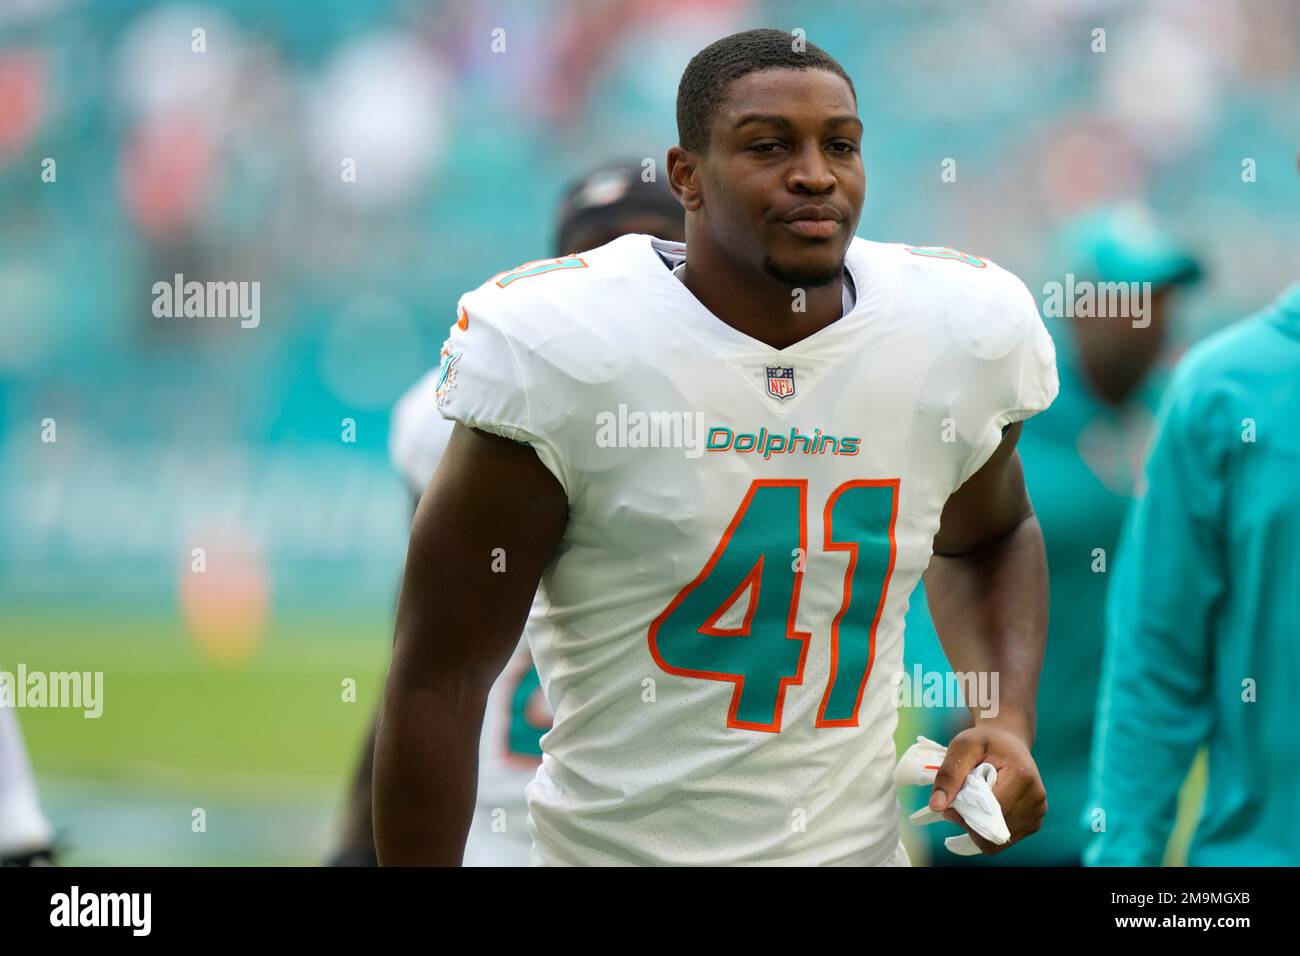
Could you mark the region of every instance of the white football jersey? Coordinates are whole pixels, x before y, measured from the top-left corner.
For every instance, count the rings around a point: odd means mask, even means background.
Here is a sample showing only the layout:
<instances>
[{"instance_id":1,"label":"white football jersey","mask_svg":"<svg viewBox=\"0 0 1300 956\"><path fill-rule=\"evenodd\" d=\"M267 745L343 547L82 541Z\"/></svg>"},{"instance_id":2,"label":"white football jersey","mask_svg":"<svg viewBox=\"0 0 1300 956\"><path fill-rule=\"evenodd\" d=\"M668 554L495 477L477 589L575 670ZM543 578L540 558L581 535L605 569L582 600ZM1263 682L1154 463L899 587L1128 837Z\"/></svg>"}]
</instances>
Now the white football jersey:
<instances>
[{"instance_id":1,"label":"white football jersey","mask_svg":"<svg viewBox=\"0 0 1300 956\"><path fill-rule=\"evenodd\" d=\"M468 836L463 860L465 866L527 866L530 861L531 840L528 833L525 790L540 763L539 735L551 726L551 716L526 641L523 637L505 670L489 692L480 741L478 787L475 813ZM422 494L446 448L454 423L439 414L436 401L438 369L427 373L398 400L392 416L389 443L390 459L416 496Z\"/></svg>"},{"instance_id":2,"label":"white football jersey","mask_svg":"<svg viewBox=\"0 0 1300 956\"><path fill-rule=\"evenodd\" d=\"M991 262L947 249L852 241L846 261L858 298L844 317L793 346L777 350L730 327L704 308L670 269L686 256L681 244L630 234L588 253L530 263L497 276L462 298L437 381L437 401L448 418L531 445L568 495L568 526L541 582L526 631L554 719L528 799L535 862L546 864L886 864L900 861L897 807L893 789L895 706L890 677L902 667L903 621L910 594L927 565L945 501L995 451L1006 425L1046 408L1057 394L1054 348L1025 285Z\"/></svg>"}]
</instances>

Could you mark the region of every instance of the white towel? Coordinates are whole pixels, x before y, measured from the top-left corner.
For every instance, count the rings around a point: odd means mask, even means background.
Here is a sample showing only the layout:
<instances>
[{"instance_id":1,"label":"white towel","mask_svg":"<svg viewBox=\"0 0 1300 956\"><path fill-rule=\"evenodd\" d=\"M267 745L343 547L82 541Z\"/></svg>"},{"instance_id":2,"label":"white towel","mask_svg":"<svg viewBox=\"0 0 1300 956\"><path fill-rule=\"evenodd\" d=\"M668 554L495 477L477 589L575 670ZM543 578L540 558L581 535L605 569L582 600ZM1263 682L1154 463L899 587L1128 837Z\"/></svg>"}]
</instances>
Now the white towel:
<instances>
[{"instance_id":1,"label":"white towel","mask_svg":"<svg viewBox=\"0 0 1300 956\"><path fill-rule=\"evenodd\" d=\"M997 778L996 767L983 762L968 775L965 783L950 805L975 832L993 844L1004 844L1010 841L1010 834L999 804L991 791ZM917 741L901 757L895 771L895 787L915 785L933 785L947 751L947 747L919 735ZM968 832L945 839L945 847L955 854L965 856L977 855L982 852ZM926 825L944 819L942 811L933 811L927 806L909 816L909 820L918 825Z\"/></svg>"}]
</instances>

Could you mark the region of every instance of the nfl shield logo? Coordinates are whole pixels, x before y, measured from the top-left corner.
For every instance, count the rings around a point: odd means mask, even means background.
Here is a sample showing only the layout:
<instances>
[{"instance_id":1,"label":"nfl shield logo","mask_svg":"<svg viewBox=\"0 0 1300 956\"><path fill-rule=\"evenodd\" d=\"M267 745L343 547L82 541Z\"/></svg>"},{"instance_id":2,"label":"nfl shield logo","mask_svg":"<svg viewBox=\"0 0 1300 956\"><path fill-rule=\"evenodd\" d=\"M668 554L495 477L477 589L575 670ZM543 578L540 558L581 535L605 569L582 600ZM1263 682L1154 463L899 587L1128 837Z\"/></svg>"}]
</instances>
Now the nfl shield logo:
<instances>
[{"instance_id":1,"label":"nfl shield logo","mask_svg":"<svg viewBox=\"0 0 1300 956\"><path fill-rule=\"evenodd\" d=\"M768 394L779 400L783 400L793 396L795 392L794 367L766 367Z\"/></svg>"}]
</instances>

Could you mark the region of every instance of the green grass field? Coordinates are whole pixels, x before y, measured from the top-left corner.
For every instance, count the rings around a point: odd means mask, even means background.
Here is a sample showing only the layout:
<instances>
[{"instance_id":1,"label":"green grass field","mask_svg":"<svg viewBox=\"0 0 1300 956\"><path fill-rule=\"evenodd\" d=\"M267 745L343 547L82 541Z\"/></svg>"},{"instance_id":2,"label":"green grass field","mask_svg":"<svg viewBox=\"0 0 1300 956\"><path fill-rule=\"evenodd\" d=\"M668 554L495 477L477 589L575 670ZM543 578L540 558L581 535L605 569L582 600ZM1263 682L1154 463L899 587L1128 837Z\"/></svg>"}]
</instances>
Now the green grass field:
<instances>
[{"instance_id":1,"label":"green grass field","mask_svg":"<svg viewBox=\"0 0 1300 956\"><path fill-rule=\"evenodd\" d=\"M4 667L11 669L21 660L29 671L103 671L104 715L88 720L78 711L27 708L19 713L48 812L68 845L67 862L73 864L312 864L323 858L348 774L370 719L386 666L389 624L382 611L371 618L273 620L259 650L242 665L216 664L199 654L179 620L158 615L127 619L119 613L43 612L2 618ZM356 703L342 701L344 679L356 680ZM194 808L205 811L207 832L192 832Z\"/></svg>"}]
</instances>

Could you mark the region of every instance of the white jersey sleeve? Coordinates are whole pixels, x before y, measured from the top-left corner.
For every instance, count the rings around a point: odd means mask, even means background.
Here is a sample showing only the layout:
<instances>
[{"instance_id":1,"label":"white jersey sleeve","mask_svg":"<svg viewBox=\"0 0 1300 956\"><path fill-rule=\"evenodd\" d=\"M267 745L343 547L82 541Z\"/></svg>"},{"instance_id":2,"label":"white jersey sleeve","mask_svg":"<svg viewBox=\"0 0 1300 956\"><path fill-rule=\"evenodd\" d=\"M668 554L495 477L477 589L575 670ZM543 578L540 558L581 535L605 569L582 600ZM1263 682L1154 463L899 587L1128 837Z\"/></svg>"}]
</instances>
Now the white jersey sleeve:
<instances>
[{"instance_id":1,"label":"white jersey sleeve","mask_svg":"<svg viewBox=\"0 0 1300 956\"><path fill-rule=\"evenodd\" d=\"M953 346L950 359L952 380L962 393L952 399L953 424L972 451L959 477L962 484L985 464L1000 444L1006 426L1026 419L1050 406L1059 389L1054 344L1041 319L1031 292L1017 276L986 259L931 247L904 247L903 280L917 298L929 299L937 314L946 316L946 333Z\"/></svg>"},{"instance_id":2,"label":"white jersey sleeve","mask_svg":"<svg viewBox=\"0 0 1300 956\"><path fill-rule=\"evenodd\" d=\"M998 397L995 416L986 428L972 460L966 466L963 481L975 473L992 455L999 445L1006 426L1026 419L1049 407L1059 391L1054 344L1040 317L1036 302L1029 290L1017 276L989 262L991 294L970 315L998 331L989 336L1000 344L1005 340L1008 350L1004 359L1015 371L1003 379L1007 391Z\"/></svg>"},{"instance_id":3,"label":"white jersey sleeve","mask_svg":"<svg viewBox=\"0 0 1300 956\"><path fill-rule=\"evenodd\" d=\"M569 470L560 446L566 416L564 402L569 393L559 370L538 359L536 353L545 339L550 304L527 287L517 288L508 279L521 271L515 270L494 278L461 298L456 321L443 348L436 387L436 401L443 417L476 429L530 445L568 493L570 489ZM549 264L567 260L546 260Z\"/></svg>"}]
</instances>

